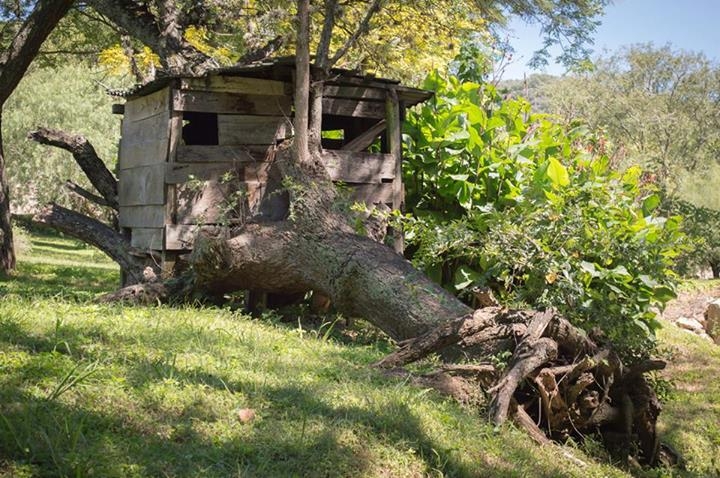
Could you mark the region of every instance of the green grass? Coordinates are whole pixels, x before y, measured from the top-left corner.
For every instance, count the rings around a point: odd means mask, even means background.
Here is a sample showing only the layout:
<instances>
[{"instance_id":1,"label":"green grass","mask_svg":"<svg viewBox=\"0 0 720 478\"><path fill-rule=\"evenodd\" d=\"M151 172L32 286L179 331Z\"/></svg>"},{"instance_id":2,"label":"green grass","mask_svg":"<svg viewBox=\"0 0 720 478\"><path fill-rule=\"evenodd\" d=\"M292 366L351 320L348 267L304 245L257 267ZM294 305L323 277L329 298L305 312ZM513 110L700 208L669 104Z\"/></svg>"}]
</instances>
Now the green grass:
<instances>
[{"instance_id":1,"label":"green grass","mask_svg":"<svg viewBox=\"0 0 720 478\"><path fill-rule=\"evenodd\" d=\"M506 477L621 477L629 475L610 464L597 462L579 450L568 447L540 447L510 426L495 431L478 411L465 408L430 391L382 375L368 366L388 351L388 344L372 334L361 335L350 345L321 330L275 320L255 320L229 309L145 307L93 304L94 296L117 286L117 269L93 250L66 239L34 235L31 250L21 256L17 276L0 283L0 476L197 477L263 476L268 477L410 477L433 476ZM709 383L699 397L687 397L681 389L667 408L662 427L675 446L688 454L689 476L707 476L714 439L717 447L717 409L718 385ZM699 347L708 367L718 369L719 356ZM237 418L239 409L253 408L257 418L245 424ZM696 407L688 410L684 401L693 400ZM684 381L689 371L676 372ZM671 336L674 342L687 338Z\"/></svg>"},{"instance_id":2,"label":"green grass","mask_svg":"<svg viewBox=\"0 0 720 478\"><path fill-rule=\"evenodd\" d=\"M668 370L662 374L674 384L674 389L660 416L658 427L663 439L672 445L685 458L689 476L720 476L720 347L669 324L665 324L659 335L660 340L669 347L671 354Z\"/></svg>"}]
</instances>

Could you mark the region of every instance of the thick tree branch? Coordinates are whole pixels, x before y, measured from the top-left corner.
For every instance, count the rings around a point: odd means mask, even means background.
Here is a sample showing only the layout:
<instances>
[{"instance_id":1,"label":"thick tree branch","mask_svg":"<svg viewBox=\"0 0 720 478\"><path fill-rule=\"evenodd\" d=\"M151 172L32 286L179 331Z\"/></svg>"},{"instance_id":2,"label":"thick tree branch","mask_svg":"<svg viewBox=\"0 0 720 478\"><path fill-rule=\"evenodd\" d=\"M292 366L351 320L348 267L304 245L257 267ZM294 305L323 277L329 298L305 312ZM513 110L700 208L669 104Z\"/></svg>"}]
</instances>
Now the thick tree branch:
<instances>
[{"instance_id":1,"label":"thick tree branch","mask_svg":"<svg viewBox=\"0 0 720 478\"><path fill-rule=\"evenodd\" d=\"M325 0L325 18L319 43L317 47L315 61L316 66L327 73L329 57L329 53L333 30L335 25L335 18L338 0Z\"/></svg>"},{"instance_id":2,"label":"thick tree branch","mask_svg":"<svg viewBox=\"0 0 720 478\"><path fill-rule=\"evenodd\" d=\"M147 46L157 53L162 55L163 49L161 44L160 29L154 16L150 11L146 3L139 3L132 0L89 0L88 3L96 11L109 19L121 29Z\"/></svg>"},{"instance_id":3,"label":"thick tree branch","mask_svg":"<svg viewBox=\"0 0 720 478\"><path fill-rule=\"evenodd\" d=\"M106 254L114 261L119 264L123 271L130 276L132 282L142 282L143 263L137 257L131 254L131 248L129 242L116 231L98 220L89 217L55 204L50 204L44 208L33 217L34 221L51 226L96 247Z\"/></svg>"},{"instance_id":4,"label":"thick tree branch","mask_svg":"<svg viewBox=\"0 0 720 478\"><path fill-rule=\"evenodd\" d=\"M242 65L265 59L270 56L276 51L282 47L285 41L284 36L278 36L273 39L263 46L247 52L236 62Z\"/></svg>"},{"instance_id":5,"label":"thick tree branch","mask_svg":"<svg viewBox=\"0 0 720 478\"><path fill-rule=\"evenodd\" d=\"M104 198L93 193L83 188L77 184L70 180L66 180L64 187L74 194L95 204L100 206L107 207L112 207Z\"/></svg>"},{"instance_id":6,"label":"thick tree branch","mask_svg":"<svg viewBox=\"0 0 720 478\"><path fill-rule=\"evenodd\" d=\"M108 18L123 30L150 48L160 56L163 67L168 74L203 74L209 69L219 66L216 61L196 49L183 38L183 26L179 20L178 8L173 0L156 0L159 17L155 17L146 2L136 2L132 0L91 0L87 3L98 12Z\"/></svg>"},{"instance_id":7,"label":"thick tree branch","mask_svg":"<svg viewBox=\"0 0 720 478\"><path fill-rule=\"evenodd\" d=\"M9 47L0 54L0 106L2 106L21 80L30 64L36 56L42 44L60 20L68 12L74 0L38 0L33 11L18 31Z\"/></svg>"},{"instance_id":8,"label":"thick tree branch","mask_svg":"<svg viewBox=\"0 0 720 478\"><path fill-rule=\"evenodd\" d=\"M310 36L310 12L309 0L298 0L298 11L297 16L298 28L296 44L296 77L294 105L295 109L294 125L295 135L293 141L294 159L296 164L303 164L309 161L308 127L310 107L309 103L310 83L310 56L309 52Z\"/></svg>"},{"instance_id":9,"label":"thick tree branch","mask_svg":"<svg viewBox=\"0 0 720 478\"><path fill-rule=\"evenodd\" d=\"M29 133L29 138L42 144L53 146L69 151L90 181L111 208L118 210L118 187L117 180L98 156L92 144L83 136L70 134L62 131L46 128L40 128L36 131Z\"/></svg>"}]
</instances>

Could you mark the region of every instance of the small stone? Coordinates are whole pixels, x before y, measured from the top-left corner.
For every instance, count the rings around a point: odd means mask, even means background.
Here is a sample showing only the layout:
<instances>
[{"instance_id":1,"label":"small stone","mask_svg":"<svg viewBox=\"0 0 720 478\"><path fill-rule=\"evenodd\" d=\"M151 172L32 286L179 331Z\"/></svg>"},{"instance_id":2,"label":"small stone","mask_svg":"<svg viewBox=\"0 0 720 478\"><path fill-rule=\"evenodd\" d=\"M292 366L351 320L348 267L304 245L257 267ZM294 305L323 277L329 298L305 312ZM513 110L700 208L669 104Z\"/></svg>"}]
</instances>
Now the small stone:
<instances>
[{"instance_id":1,"label":"small stone","mask_svg":"<svg viewBox=\"0 0 720 478\"><path fill-rule=\"evenodd\" d=\"M676 325L683 329L691 331L695 333L704 333L704 329L702 325L696 320L691 318L683 317L679 317L676 321Z\"/></svg>"},{"instance_id":2,"label":"small stone","mask_svg":"<svg viewBox=\"0 0 720 478\"><path fill-rule=\"evenodd\" d=\"M248 423L254 420L256 415L254 410L249 408L245 408L238 410L237 414L238 420L242 423Z\"/></svg>"}]
</instances>

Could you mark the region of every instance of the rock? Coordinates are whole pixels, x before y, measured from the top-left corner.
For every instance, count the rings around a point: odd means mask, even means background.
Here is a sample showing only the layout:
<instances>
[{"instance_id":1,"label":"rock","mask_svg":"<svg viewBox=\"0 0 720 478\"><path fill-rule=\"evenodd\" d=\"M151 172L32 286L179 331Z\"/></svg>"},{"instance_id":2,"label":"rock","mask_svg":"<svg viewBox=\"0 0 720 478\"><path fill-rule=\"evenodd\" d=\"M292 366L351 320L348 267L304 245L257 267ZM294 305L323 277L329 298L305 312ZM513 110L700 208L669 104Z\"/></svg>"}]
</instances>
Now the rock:
<instances>
[{"instance_id":1,"label":"rock","mask_svg":"<svg viewBox=\"0 0 720 478\"><path fill-rule=\"evenodd\" d=\"M705 321L705 330L707 334L711 336L716 344L720 345L720 299L719 299L709 303L704 315Z\"/></svg>"},{"instance_id":2,"label":"rock","mask_svg":"<svg viewBox=\"0 0 720 478\"><path fill-rule=\"evenodd\" d=\"M705 330L701 323L694 319L685 317L679 317L676 321L676 325L683 329L688 330L697 334L705 333Z\"/></svg>"},{"instance_id":3,"label":"rock","mask_svg":"<svg viewBox=\"0 0 720 478\"><path fill-rule=\"evenodd\" d=\"M254 420L256 415L254 409L244 408L237 411L237 416L238 420L242 423L248 423Z\"/></svg>"}]
</instances>

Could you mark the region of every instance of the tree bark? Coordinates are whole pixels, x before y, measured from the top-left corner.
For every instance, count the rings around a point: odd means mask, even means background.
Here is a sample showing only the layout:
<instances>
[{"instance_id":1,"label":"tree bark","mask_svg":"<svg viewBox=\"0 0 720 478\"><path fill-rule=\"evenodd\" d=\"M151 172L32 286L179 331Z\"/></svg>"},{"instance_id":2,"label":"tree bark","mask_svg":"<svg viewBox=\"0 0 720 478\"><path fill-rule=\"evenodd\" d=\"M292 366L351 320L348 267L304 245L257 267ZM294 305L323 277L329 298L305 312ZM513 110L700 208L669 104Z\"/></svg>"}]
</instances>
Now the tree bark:
<instances>
[{"instance_id":1,"label":"tree bark","mask_svg":"<svg viewBox=\"0 0 720 478\"><path fill-rule=\"evenodd\" d=\"M183 25L179 21L177 8L174 0L163 0L155 2L158 12L158 18L153 14L147 2L139 2L132 0L92 0L87 2L97 11L108 18L123 31L136 38L159 55L163 67L168 74L193 74L200 75L213 68L218 66L214 60L196 49L185 40L182 34Z\"/></svg>"},{"instance_id":2,"label":"tree bark","mask_svg":"<svg viewBox=\"0 0 720 478\"><path fill-rule=\"evenodd\" d=\"M720 279L720 262L710 262L710 266L712 271L713 278L716 279Z\"/></svg>"},{"instance_id":3,"label":"tree bark","mask_svg":"<svg viewBox=\"0 0 720 478\"><path fill-rule=\"evenodd\" d=\"M10 199L9 187L6 176L5 158L2 140L2 108L0 105L0 233L1 237L0 246L0 272L5 273L15 270L16 262L13 233L11 220Z\"/></svg>"},{"instance_id":4,"label":"tree bark","mask_svg":"<svg viewBox=\"0 0 720 478\"><path fill-rule=\"evenodd\" d=\"M33 220L50 226L90 244L98 248L119 264L124 273L128 276L129 283L139 283L145 279L143 272L146 266L139 256L133 256L129 241L119 233L108 226L97 220L55 204L47 206L34 216Z\"/></svg>"},{"instance_id":5,"label":"tree bark","mask_svg":"<svg viewBox=\"0 0 720 478\"><path fill-rule=\"evenodd\" d=\"M241 234L229 240L208 239L196 241L191 260L197 287L216 292L250 289L281 293L291 293L315 290L329 297L337 311L351 317L365 317L396 340L410 339L450 319L467 315L471 310L412 266L409 262L388 247L350 232L299 230L293 223L247 225Z\"/></svg>"}]
</instances>

